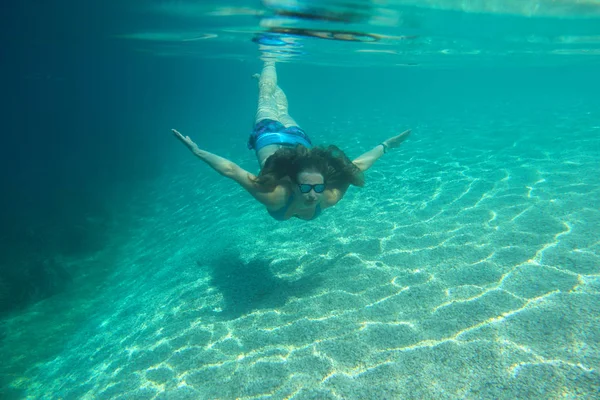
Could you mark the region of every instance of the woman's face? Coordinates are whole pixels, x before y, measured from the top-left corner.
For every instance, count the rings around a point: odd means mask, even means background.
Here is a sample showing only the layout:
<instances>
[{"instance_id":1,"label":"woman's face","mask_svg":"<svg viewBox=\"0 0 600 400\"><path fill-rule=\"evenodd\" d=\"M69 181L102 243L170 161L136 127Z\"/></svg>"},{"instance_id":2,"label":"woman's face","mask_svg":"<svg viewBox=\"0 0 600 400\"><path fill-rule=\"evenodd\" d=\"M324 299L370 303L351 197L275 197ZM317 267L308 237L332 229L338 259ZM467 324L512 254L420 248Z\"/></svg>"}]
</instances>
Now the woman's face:
<instances>
[{"instance_id":1,"label":"woman's face","mask_svg":"<svg viewBox=\"0 0 600 400\"><path fill-rule=\"evenodd\" d=\"M322 196L325 185L324 177L321 173L310 171L299 172L297 179L297 183L294 189L296 195L302 198L304 205L307 207L313 206L319 202Z\"/></svg>"}]
</instances>

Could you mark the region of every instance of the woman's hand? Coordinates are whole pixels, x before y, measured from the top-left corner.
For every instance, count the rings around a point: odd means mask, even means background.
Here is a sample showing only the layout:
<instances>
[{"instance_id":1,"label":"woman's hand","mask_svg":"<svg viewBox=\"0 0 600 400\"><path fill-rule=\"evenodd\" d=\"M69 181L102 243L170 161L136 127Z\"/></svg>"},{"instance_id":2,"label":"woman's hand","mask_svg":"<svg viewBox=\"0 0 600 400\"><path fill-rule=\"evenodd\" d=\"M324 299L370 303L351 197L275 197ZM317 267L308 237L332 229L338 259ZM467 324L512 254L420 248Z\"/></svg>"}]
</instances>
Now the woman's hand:
<instances>
[{"instance_id":1,"label":"woman's hand","mask_svg":"<svg viewBox=\"0 0 600 400\"><path fill-rule=\"evenodd\" d=\"M192 140L189 136L183 136L181 133L174 129L172 129L174 136L187 146L192 152L194 152L199 149L198 147Z\"/></svg>"},{"instance_id":2,"label":"woman's hand","mask_svg":"<svg viewBox=\"0 0 600 400\"><path fill-rule=\"evenodd\" d=\"M399 147L402 142L407 139L411 132L411 130L410 129L405 131L398 135L388 139L383 142L389 149L395 148Z\"/></svg>"}]
</instances>

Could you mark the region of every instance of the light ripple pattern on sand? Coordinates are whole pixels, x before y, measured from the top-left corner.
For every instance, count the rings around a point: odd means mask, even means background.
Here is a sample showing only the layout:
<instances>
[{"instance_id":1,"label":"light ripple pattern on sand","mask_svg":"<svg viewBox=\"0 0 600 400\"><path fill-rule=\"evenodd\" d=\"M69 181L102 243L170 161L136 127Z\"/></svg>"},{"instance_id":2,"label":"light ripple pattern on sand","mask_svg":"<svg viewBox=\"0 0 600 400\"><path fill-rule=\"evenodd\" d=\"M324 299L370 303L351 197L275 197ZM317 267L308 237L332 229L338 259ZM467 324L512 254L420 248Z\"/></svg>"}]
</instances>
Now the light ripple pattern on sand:
<instances>
[{"instance_id":1,"label":"light ripple pattern on sand","mask_svg":"<svg viewBox=\"0 0 600 400\"><path fill-rule=\"evenodd\" d=\"M214 188L195 209L185 206L193 197L161 197L161 192L184 193L189 182L168 177L172 190L158 189L154 195L162 207L120 254L119 260L124 266L107 287L101 303L59 357L29 370L27 379L15 379L12 385L25 387L32 398L43 392L57 398L106 399L142 398L155 399L231 399L529 398L593 396L598 393L600 378L600 244L598 240L600 185L595 157L580 156L593 146L572 133L567 146L548 148L523 132L518 141L474 145L477 135L448 139L441 126L437 136L415 137L400 153L381 162L363 191L350 191L343 203L325 212L317 224L291 221L283 225L270 220L248 197L218 198L230 189L227 183L198 177L198 184ZM235 218L211 204L236 201Z\"/></svg>"}]
</instances>

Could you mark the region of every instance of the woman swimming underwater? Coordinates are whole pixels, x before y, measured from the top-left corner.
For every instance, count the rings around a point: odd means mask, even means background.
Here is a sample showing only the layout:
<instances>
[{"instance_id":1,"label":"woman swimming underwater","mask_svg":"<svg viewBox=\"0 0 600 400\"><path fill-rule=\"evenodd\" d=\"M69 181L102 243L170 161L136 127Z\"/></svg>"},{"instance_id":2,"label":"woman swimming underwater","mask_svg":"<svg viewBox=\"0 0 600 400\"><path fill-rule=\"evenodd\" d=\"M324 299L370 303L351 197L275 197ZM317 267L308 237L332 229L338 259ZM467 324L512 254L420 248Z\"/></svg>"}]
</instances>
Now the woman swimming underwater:
<instances>
[{"instance_id":1,"label":"woman swimming underwater","mask_svg":"<svg viewBox=\"0 0 600 400\"><path fill-rule=\"evenodd\" d=\"M313 146L309 137L288 114L288 104L286 96L277 83L277 76L274 62L265 62L262 72L259 77L259 97L254 129L248 141L248 147L255 150L261 169L257 176L243 169L231 161L201 149L188 136L184 136L176 130L171 131L182 142L199 158L223 176L231 178L245 189L257 200L265 206L272 217L282 221L295 217L306 220L312 220L319 216L323 209L333 206L341 200L350 185L365 186L363 172L369 169L380 157L391 149L398 147L410 134L410 129L384 141L352 161L338 147L331 145L327 147Z\"/></svg>"}]
</instances>

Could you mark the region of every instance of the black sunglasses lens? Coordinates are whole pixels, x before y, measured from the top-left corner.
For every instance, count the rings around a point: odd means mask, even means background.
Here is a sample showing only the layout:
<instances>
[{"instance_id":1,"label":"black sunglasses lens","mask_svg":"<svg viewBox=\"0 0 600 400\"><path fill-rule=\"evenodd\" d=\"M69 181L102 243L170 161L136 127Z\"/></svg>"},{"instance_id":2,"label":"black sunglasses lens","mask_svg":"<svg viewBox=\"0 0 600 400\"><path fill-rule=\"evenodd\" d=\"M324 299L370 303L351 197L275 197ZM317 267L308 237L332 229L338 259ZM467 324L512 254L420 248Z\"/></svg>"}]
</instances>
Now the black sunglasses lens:
<instances>
[{"instance_id":1,"label":"black sunglasses lens","mask_svg":"<svg viewBox=\"0 0 600 400\"><path fill-rule=\"evenodd\" d=\"M299 186L301 193L309 193L311 190L312 186L308 184L300 184Z\"/></svg>"},{"instance_id":2,"label":"black sunglasses lens","mask_svg":"<svg viewBox=\"0 0 600 400\"><path fill-rule=\"evenodd\" d=\"M310 192L312 188L317 193L322 193L325 189L325 184L318 184L314 185L306 184L298 184L299 188L301 192L305 194Z\"/></svg>"}]
</instances>

